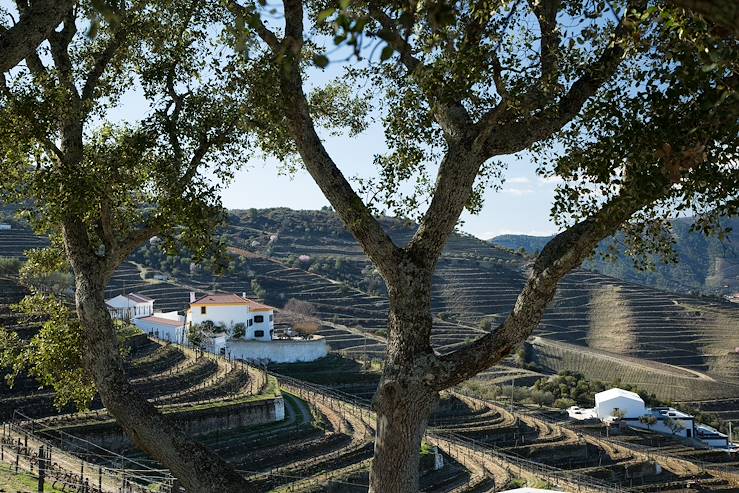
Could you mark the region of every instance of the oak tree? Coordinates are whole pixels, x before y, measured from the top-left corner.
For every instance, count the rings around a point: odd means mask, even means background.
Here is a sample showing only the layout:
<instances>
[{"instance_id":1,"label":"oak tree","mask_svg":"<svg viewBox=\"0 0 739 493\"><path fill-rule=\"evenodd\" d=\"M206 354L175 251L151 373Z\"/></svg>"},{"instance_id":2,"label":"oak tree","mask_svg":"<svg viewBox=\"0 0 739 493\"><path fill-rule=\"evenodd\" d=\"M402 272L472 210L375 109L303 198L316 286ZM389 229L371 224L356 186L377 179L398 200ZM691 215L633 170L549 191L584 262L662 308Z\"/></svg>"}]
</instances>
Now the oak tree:
<instances>
[{"instance_id":1,"label":"oak tree","mask_svg":"<svg viewBox=\"0 0 739 493\"><path fill-rule=\"evenodd\" d=\"M31 360L51 355L70 372L66 381L91 379L106 408L137 446L171 469L189 491L245 491L245 480L221 459L184 434L131 385L126 376L115 330L104 300L104 290L119 265L152 236L159 236L168 250L183 247L199 258L214 249L212 238L224 215L217 191L247 155L249 131L253 125L249 93L239 88L239 82L250 69L248 60L218 52L213 37L230 35L219 6L196 1L166 2L130 0L110 3L116 22L100 20L96 36L88 35L97 2L84 1L65 10L62 26L48 35L48 44L24 54L25 63L0 76L0 186L3 202L16 202L25 207L35 229L50 234L53 246L35 256L42 264L68 267L73 271L76 318L68 323L46 323L44 330L57 332L51 340L64 341L69 353L62 357L42 339L33 339L24 354ZM139 93L142 117L114 118L122 98ZM30 369L47 374L54 370L34 363ZM80 394L68 393L75 401Z\"/></svg>"},{"instance_id":2,"label":"oak tree","mask_svg":"<svg viewBox=\"0 0 739 493\"><path fill-rule=\"evenodd\" d=\"M265 113L273 116L273 127L287 130L273 136L279 159L293 151L386 281L389 303L388 337L382 378L372 403L378 416L369 491L386 493L417 491L419 450L426 423L440 393L498 362L532 333L555 294L558 281L586 258L601 241L625 227L636 246L658 247L647 233L659 231L675 211L697 214L697 227L710 231L719 215L736 211L737 169L737 38L718 33L702 19L659 2L628 0L611 2L576 0L413 2L284 0L276 15L254 3L232 0L229 8L241 17L247 34L256 33L263 43L248 56L264 58L264 78L273 82L262 98ZM479 212L483 188L505 174L499 158L508 155L525 156L544 178L561 180L551 212L562 229L530 264L528 278L511 311L485 335L442 355L432 347L432 281L435 267L463 211ZM357 193L319 137L325 120L312 113L306 89L311 62L323 68L340 52L345 69L333 79L372 89L366 95L378 109L389 151L374 154L378 175L358 184L364 193ZM406 245L395 244L375 217L381 209L418 218L418 229ZM366 204L359 196L375 198Z\"/></svg>"}]
</instances>

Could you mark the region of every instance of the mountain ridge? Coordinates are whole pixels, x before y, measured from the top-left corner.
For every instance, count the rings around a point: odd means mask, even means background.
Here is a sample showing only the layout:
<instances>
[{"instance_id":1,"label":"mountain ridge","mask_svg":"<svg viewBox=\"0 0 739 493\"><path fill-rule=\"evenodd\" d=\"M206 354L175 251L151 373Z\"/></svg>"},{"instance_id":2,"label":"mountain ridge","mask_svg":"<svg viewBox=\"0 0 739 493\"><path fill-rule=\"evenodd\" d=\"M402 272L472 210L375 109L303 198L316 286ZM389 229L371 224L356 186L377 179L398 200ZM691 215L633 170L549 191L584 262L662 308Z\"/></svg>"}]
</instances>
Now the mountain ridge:
<instances>
[{"instance_id":1,"label":"mountain ridge","mask_svg":"<svg viewBox=\"0 0 739 493\"><path fill-rule=\"evenodd\" d=\"M661 258L653 256L649 257L654 269L640 270L635 267L633 259L627 254L623 239L623 234L619 233L610 240L601 243L597 252L583 264L583 268L626 281L672 292L716 296L730 296L739 292L739 218L726 218L721 220L722 226L728 229L728 234L723 241L714 236L707 237L702 233L691 230L692 218L680 218L672 221L672 238L678 259L678 263L665 263ZM522 251L529 255L534 254L542 249L551 236L537 236L508 234L497 236L487 240L492 244L515 251ZM609 245L616 249L612 259L605 259L603 254Z\"/></svg>"}]
</instances>

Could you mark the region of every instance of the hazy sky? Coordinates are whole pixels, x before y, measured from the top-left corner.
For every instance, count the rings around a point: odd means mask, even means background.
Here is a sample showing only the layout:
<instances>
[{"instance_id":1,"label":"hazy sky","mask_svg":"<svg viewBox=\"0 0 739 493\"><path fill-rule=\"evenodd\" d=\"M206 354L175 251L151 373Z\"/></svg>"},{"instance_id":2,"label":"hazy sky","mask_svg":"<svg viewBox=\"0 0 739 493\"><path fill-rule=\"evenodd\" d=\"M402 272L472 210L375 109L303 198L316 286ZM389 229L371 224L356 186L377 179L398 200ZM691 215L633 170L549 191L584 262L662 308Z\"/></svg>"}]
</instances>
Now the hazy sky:
<instances>
[{"instance_id":1,"label":"hazy sky","mask_svg":"<svg viewBox=\"0 0 739 493\"><path fill-rule=\"evenodd\" d=\"M534 166L527 161L510 158L508 170L505 175L507 179L501 191L487 190L485 198L485 206L479 215L463 214L463 230L484 239L500 234L513 233L544 235L553 233L555 229L548 217L555 183L542 180L535 173ZM298 209L316 209L329 204L306 171L301 171L291 177L278 175L276 161L256 156L236 173L236 178L223 192L223 204L229 208L261 208L282 206ZM357 175L367 177L374 175L373 156L385 149L382 126L374 123L363 135L350 138L327 138L326 146L344 174L348 177ZM122 98L120 105L111 115L112 119L137 120L146 114L148 108L141 94L135 91ZM331 64L326 72L313 71L313 81L318 82L325 80L339 72L338 64ZM0 0L0 7L10 7L10 0Z\"/></svg>"}]
</instances>

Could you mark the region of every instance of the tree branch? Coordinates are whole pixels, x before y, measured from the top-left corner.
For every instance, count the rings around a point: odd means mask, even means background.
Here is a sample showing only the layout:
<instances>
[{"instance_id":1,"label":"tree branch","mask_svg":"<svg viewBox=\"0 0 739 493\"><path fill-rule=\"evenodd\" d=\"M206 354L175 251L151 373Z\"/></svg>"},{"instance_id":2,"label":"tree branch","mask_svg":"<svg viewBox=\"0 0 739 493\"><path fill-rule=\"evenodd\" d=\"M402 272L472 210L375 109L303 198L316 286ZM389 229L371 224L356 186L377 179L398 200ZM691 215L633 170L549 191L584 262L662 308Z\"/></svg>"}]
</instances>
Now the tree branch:
<instances>
[{"instance_id":1,"label":"tree branch","mask_svg":"<svg viewBox=\"0 0 739 493\"><path fill-rule=\"evenodd\" d=\"M672 4L685 9L695 14L699 14L708 20L731 31L735 37L739 37L739 4L734 0L669 0Z\"/></svg>"},{"instance_id":2,"label":"tree branch","mask_svg":"<svg viewBox=\"0 0 739 493\"><path fill-rule=\"evenodd\" d=\"M175 162L184 162L184 156L179 138L177 127L179 120L179 116L182 110L184 99L187 94L178 94L175 89L174 84L175 67L173 65L167 75L166 84L166 89L171 101L169 105L161 112L167 134L174 153ZM173 108L170 116L168 113L170 108Z\"/></svg>"},{"instance_id":3,"label":"tree branch","mask_svg":"<svg viewBox=\"0 0 739 493\"><path fill-rule=\"evenodd\" d=\"M509 105L506 100L501 101L456 143L451 143L445 157L440 166L431 203L422 220L418 230L408 246L413 258L435 261L440 256L447 239L451 233L471 194L475 179L483 163L492 156L519 152L535 142L547 138L560 129L576 116L584 104L615 72L624 53L623 43L632 28L626 28L623 21L617 28L612 41L601 55L572 86L570 90L560 101L555 111L546 108L528 118L520 118L520 109ZM630 27L636 19L629 18L627 22Z\"/></svg>"},{"instance_id":4,"label":"tree branch","mask_svg":"<svg viewBox=\"0 0 739 493\"><path fill-rule=\"evenodd\" d=\"M507 115L500 115L495 121L495 125L490 125L485 116L481 121L481 131L474 146L480 146L482 154L488 157L519 152L535 142L546 139L559 130L576 117L588 99L595 95L599 88L614 75L625 53L625 44L638 24L637 16L646 6L644 0L630 0L628 7L628 11L616 28L607 48L602 53L571 86L568 92L562 97L554 108L546 107L527 118L521 118L518 109L510 109ZM496 106L490 113L498 111Z\"/></svg>"},{"instance_id":5,"label":"tree branch","mask_svg":"<svg viewBox=\"0 0 739 493\"><path fill-rule=\"evenodd\" d=\"M280 49L281 43L277 36L265 26L261 19L252 6L242 6L234 0L229 0L227 6L228 8L235 16L243 18L255 31L260 38L266 43L271 50L276 51Z\"/></svg>"},{"instance_id":6,"label":"tree branch","mask_svg":"<svg viewBox=\"0 0 739 493\"><path fill-rule=\"evenodd\" d=\"M23 8L19 4L20 16L19 22L9 29L0 33L0 72L6 72L31 55L37 48L62 21L64 17L72 8L76 4L76 0L36 0L27 8Z\"/></svg>"},{"instance_id":7,"label":"tree branch","mask_svg":"<svg viewBox=\"0 0 739 493\"><path fill-rule=\"evenodd\" d=\"M120 25L104 49L96 56L92 67L86 77L82 92L81 98L83 102L92 99L95 90L105 70L119 49L123 46L131 32L132 26L126 26Z\"/></svg>"},{"instance_id":8,"label":"tree branch","mask_svg":"<svg viewBox=\"0 0 739 493\"><path fill-rule=\"evenodd\" d=\"M601 241L616 232L621 225L640 209L657 199L666 189L662 188L647 199L625 190L590 217L572 226L549 241L536 259L528 280L509 315L494 331L452 352L439 357L433 380L430 384L435 390L441 390L457 384L490 367L512 351L517 345L526 340L541 321L545 309L553 298L559 281L587 258Z\"/></svg>"},{"instance_id":9,"label":"tree branch","mask_svg":"<svg viewBox=\"0 0 739 493\"><path fill-rule=\"evenodd\" d=\"M285 0L285 17L286 21L285 38L280 42L275 43L276 36L268 30L258 33L264 42L273 49L275 57L283 53L287 55L282 60L283 65L280 70L280 89L289 129L301 157L307 170L364 250L386 279L395 277L395 262L400 252L367 207L353 189L326 150L315 129L303 87L302 76L300 72L299 63L303 42L303 5L301 0Z\"/></svg>"},{"instance_id":10,"label":"tree branch","mask_svg":"<svg viewBox=\"0 0 739 493\"><path fill-rule=\"evenodd\" d=\"M55 65L59 73L60 81L64 87L68 90L70 97L76 100L75 102L79 102L79 94L75 85L73 71L68 49L71 42L77 31L75 22L76 16L74 11L70 10L64 18L64 27L60 32L54 31L49 35L49 41L51 48L52 57Z\"/></svg>"},{"instance_id":11,"label":"tree branch","mask_svg":"<svg viewBox=\"0 0 739 493\"><path fill-rule=\"evenodd\" d=\"M111 206L109 199L105 197L101 199L100 208L100 220L99 220L102 237L106 247L106 251L113 254L118 250L118 241L113 226L113 220Z\"/></svg>"},{"instance_id":12,"label":"tree branch","mask_svg":"<svg viewBox=\"0 0 739 493\"><path fill-rule=\"evenodd\" d=\"M529 0L532 10L537 18L541 30L540 48L541 82L545 87L549 87L556 82L559 74L558 63L559 47L561 40L556 19L561 4L561 0Z\"/></svg>"},{"instance_id":13,"label":"tree branch","mask_svg":"<svg viewBox=\"0 0 739 493\"><path fill-rule=\"evenodd\" d=\"M384 38L395 51L399 53L400 59L410 74L416 78L420 87L422 88L431 107L437 122L443 129L448 139L457 139L472 122L469 114L459 100L447 101L443 94L428 89L423 79L423 74L426 70L424 64L414 56L412 47L396 28L396 21L392 19L380 8L373 2L369 3L369 13L382 27Z\"/></svg>"}]
</instances>

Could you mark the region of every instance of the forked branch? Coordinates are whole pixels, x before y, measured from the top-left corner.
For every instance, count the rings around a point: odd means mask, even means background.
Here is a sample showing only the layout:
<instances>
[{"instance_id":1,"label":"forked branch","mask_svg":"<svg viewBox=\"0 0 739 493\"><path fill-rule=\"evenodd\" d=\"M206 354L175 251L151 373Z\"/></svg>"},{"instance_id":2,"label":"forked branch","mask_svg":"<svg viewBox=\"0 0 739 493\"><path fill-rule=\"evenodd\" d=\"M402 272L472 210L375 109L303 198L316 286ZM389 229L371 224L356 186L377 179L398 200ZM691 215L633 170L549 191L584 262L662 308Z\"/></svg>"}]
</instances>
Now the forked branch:
<instances>
[{"instance_id":1,"label":"forked branch","mask_svg":"<svg viewBox=\"0 0 739 493\"><path fill-rule=\"evenodd\" d=\"M0 72L6 72L31 55L35 53L37 48L53 31L62 21L64 17L73 7L77 3L76 0L34 0L29 6L27 2L17 2L20 13L20 19L15 25L4 31L0 31Z\"/></svg>"},{"instance_id":2,"label":"forked branch","mask_svg":"<svg viewBox=\"0 0 739 493\"><path fill-rule=\"evenodd\" d=\"M641 208L656 200L662 195L658 192L648 198L624 190L621 194L609 201L598 211L586 219L570 227L550 240L536 259L526 284L516 300L514 307L506 318L496 329L472 342L450 353L440 356L431 386L438 391L457 384L494 365L530 336L541 320L545 309L555 295L558 283L563 277L583 262L600 242L617 231L619 227Z\"/></svg>"},{"instance_id":3,"label":"forked branch","mask_svg":"<svg viewBox=\"0 0 739 493\"><path fill-rule=\"evenodd\" d=\"M281 40L262 23L256 32L271 50L275 58L281 58L280 77L280 90L289 129L305 167L348 228L386 279L394 277L396 261L400 252L374 216L353 189L341 171L328 153L316 131L304 91L302 76L299 65L303 44L303 2L299 0L285 0L285 37Z\"/></svg>"}]
</instances>

